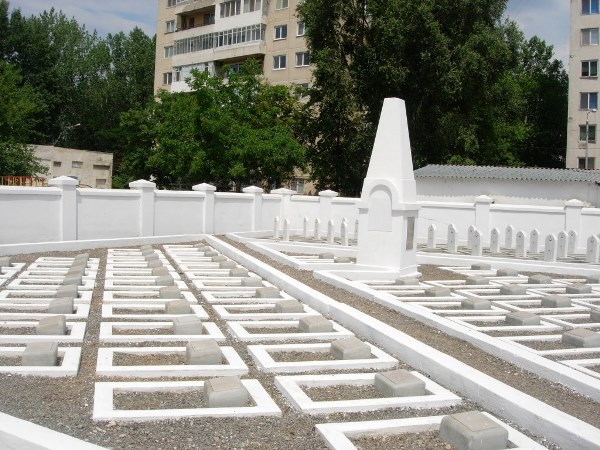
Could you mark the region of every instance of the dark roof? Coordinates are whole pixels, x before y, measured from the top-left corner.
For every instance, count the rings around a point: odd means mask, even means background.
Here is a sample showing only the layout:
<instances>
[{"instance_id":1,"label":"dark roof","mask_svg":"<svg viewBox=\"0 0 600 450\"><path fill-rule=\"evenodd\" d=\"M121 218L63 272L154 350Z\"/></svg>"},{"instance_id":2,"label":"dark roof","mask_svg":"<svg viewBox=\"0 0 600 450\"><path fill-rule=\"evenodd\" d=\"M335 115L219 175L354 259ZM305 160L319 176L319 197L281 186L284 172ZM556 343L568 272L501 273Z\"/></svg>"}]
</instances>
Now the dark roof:
<instances>
[{"instance_id":1,"label":"dark roof","mask_svg":"<svg viewBox=\"0 0 600 450\"><path fill-rule=\"evenodd\" d=\"M600 170L568 169L534 168L525 168L481 166L439 165L428 165L414 171L415 178L423 178L427 177L434 178L466 178L489 179L516 180L551 181L586 182L600 182Z\"/></svg>"}]
</instances>

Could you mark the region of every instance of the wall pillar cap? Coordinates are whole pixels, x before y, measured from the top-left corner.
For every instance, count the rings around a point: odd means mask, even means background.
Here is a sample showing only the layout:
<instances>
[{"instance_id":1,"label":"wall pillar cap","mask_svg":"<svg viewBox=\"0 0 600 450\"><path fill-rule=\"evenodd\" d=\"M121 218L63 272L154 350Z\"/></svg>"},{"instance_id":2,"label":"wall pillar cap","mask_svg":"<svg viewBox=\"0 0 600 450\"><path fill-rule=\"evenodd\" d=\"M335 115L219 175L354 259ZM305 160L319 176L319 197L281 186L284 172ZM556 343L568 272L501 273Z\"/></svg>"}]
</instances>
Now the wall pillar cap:
<instances>
[{"instance_id":1,"label":"wall pillar cap","mask_svg":"<svg viewBox=\"0 0 600 450\"><path fill-rule=\"evenodd\" d=\"M336 192L332 190L326 190L318 192L320 193L317 194L322 197L336 197L339 195L338 192Z\"/></svg>"},{"instance_id":2,"label":"wall pillar cap","mask_svg":"<svg viewBox=\"0 0 600 450\"><path fill-rule=\"evenodd\" d=\"M202 183L200 184L194 185L191 189L195 191L210 192L214 192L216 191L216 187L207 183Z\"/></svg>"},{"instance_id":3,"label":"wall pillar cap","mask_svg":"<svg viewBox=\"0 0 600 450\"><path fill-rule=\"evenodd\" d=\"M475 202L478 203L493 203L494 199L486 195L480 195L475 198Z\"/></svg>"},{"instance_id":4,"label":"wall pillar cap","mask_svg":"<svg viewBox=\"0 0 600 450\"><path fill-rule=\"evenodd\" d=\"M271 193L275 194L284 195L293 195L298 193L294 190L289 189L285 188L278 188L280 189L271 190Z\"/></svg>"},{"instance_id":5,"label":"wall pillar cap","mask_svg":"<svg viewBox=\"0 0 600 450\"><path fill-rule=\"evenodd\" d=\"M48 185L51 186L76 186L79 184L78 180L67 176L58 176L60 177L53 178L48 181Z\"/></svg>"},{"instance_id":6,"label":"wall pillar cap","mask_svg":"<svg viewBox=\"0 0 600 450\"><path fill-rule=\"evenodd\" d=\"M243 194L244 193L250 193L255 194L262 193L265 191L261 188L256 186L249 186L242 189Z\"/></svg>"},{"instance_id":7,"label":"wall pillar cap","mask_svg":"<svg viewBox=\"0 0 600 450\"><path fill-rule=\"evenodd\" d=\"M152 189L152 190L156 188L156 184L152 182L142 179L141 179L129 183L129 188L132 189Z\"/></svg>"},{"instance_id":8,"label":"wall pillar cap","mask_svg":"<svg viewBox=\"0 0 600 450\"><path fill-rule=\"evenodd\" d=\"M566 201L565 202L565 206L570 207L578 207L583 208L585 205L585 203L577 199L571 199Z\"/></svg>"}]
</instances>

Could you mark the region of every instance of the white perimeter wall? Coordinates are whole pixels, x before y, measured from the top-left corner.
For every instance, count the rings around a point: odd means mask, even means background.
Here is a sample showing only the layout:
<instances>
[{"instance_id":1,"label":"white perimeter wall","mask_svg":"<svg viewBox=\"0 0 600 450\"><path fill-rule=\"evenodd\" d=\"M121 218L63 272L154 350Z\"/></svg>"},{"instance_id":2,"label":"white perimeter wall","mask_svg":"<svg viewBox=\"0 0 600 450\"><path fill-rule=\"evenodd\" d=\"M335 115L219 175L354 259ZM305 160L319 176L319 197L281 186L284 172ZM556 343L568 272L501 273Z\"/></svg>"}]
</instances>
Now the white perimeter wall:
<instances>
[{"instance_id":1,"label":"white perimeter wall","mask_svg":"<svg viewBox=\"0 0 600 450\"><path fill-rule=\"evenodd\" d=\"M79 189L58 183L53 187L40 188L24 187L0 187L0 245L9 244L64 241L211 233L220 234L236 231L272 230L275 217L279 217L281 225L286 217L292 229L302 229L305 216L312 231L316 217L321 220L321 230L327 230L327 221L332 220L338 233L342 220L347 219L351 233L358 215L356 204L359 199L337 197L337 193L325 191L316 196L303 196L284 189L266 195L259 188L252 188L246 193L215 192L213 187L205 184L194 186L194 190L181 192L155 190L153 182L134 182L131 190L111 190ZM468 226L477 226L487 243L491 229L498 228L503 235L509 225L528 234L535 228L544 236L574 229L579 235L579 249L585 248L585 239L600 232L600 209L584 207L584 203L574 200L564 202L560 205L550 206L493 203L493 199L481 195L472 202L422 201L417 226L417 240L426 242L428 226L435 225L437 239L445 241L449 224L454 224L458 231L459 241L466 242Z\"/></svg>"}]
</instances>

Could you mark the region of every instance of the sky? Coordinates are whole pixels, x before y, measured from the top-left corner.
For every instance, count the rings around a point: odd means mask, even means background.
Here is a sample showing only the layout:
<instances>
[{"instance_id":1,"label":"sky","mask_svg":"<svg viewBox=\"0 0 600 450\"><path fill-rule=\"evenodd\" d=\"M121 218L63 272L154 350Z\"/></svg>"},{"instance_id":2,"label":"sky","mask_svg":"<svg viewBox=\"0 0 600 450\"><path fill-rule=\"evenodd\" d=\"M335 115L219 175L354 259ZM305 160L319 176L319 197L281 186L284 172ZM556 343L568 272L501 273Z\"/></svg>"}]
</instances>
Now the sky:
<instances>
[{"instance_id":1,"label":"sky","mask_svg":"<svg viewBox=\"0 0 600 450\"><path fill-rule=\"evenodd\" d=\"M99 34L104 35L121 31L128 32L136 26L140 27L147 35L154 35L156 28L156 22L157 0L8 0L11 8L20 8L24 15L39 14L44 10L53 7L58 10L62 10L68 17L75 17L79 24L84 24L89 31L97 30ZM512 19L518 23L527 38L537 35L553 46L555 51L555 56L566 64L568 60L569 22L569 0L509 0L506 13Z\"/></svg>"}]
</instances>

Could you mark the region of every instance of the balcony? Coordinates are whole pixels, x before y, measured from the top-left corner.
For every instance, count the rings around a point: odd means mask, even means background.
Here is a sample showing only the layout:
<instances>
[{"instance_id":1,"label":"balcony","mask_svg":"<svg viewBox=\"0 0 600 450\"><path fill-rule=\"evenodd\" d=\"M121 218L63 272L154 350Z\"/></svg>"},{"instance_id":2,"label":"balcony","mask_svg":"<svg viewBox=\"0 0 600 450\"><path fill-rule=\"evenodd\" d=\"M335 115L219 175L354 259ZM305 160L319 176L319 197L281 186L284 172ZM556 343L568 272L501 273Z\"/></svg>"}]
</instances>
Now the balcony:
<instances>
[{"instance_id":1,"label":"balcony","mask_svg":"<svg viewBox=\"0 0 600 450\"><path fill-rule=\"evenodd\" d=\"M214 11L216 3L216 0L192 0L192 1L180 5L175 8L175 15L190 14L195 14L202 11L202 10L212 8Z\"/></svg>"}]
</instances>

